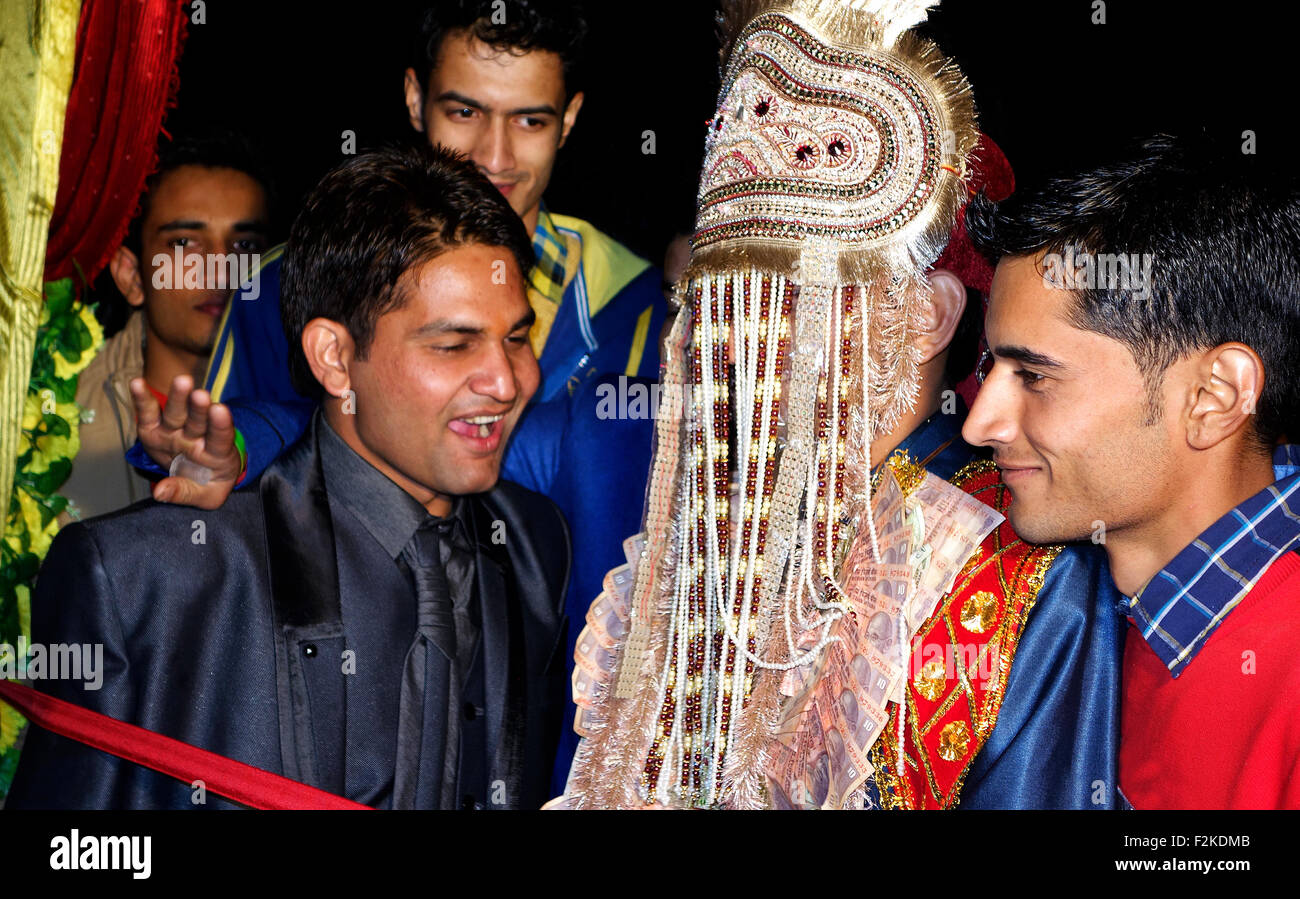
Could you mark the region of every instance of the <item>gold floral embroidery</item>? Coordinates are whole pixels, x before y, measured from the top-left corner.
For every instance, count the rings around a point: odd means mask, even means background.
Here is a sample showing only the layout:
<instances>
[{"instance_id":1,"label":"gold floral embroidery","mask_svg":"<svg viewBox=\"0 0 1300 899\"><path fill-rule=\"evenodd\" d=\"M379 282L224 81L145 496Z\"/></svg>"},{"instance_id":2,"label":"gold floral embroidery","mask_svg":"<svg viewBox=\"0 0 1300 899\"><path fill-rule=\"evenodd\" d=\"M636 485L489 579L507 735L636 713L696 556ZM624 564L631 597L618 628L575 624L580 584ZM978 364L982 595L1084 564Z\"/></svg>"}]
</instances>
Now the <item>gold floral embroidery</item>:
<instances>
[{"instance_id":1,"label":"gold floral embroidery","mask_svg":"<svg viewBox=\"0 0 1300 899\"><path fill-rule=\"evenodd\" d=\"M953 721L948 724L940 731L938 745L938 752L941 758L949 762L956 762L964 757L969 746L970 738L969 729L964 721Z\"/></svg>"},{"instance_id":2,"label":"gold floral embroidery","mask_svg":"<svg viewBox=\"0 0 1300 899\"><path fill-rule=\"evenodd\" d=\"M982 634L989 630L996 622L998 602L995 595L987 591L977 591L963 603L960 614L962 626L973 633Z\"/></svg>"}]
</instances>

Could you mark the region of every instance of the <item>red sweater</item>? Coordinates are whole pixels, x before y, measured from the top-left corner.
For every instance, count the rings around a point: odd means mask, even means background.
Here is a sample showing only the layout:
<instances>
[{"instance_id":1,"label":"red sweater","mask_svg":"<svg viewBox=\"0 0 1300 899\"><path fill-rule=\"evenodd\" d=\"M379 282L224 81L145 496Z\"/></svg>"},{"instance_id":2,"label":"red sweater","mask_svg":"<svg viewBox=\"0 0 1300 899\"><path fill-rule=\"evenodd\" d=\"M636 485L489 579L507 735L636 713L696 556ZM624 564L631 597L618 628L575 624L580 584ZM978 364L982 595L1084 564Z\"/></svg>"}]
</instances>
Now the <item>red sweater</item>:
<instances>
[{"instance_id":1,"label":"red sweater","mask_svg":"<svg viewBox=\"0 0 1300 899\"><path fill-rule=\"evenodd\" d=\"M1274 562L1251 591L1225 618L1176 680L1134 627L1129 628L1124 655L1120 763L1120 789L1136 809L1245 809L1300 808L1300 555L1288 551Z\"/></svg>"}]
</instances>

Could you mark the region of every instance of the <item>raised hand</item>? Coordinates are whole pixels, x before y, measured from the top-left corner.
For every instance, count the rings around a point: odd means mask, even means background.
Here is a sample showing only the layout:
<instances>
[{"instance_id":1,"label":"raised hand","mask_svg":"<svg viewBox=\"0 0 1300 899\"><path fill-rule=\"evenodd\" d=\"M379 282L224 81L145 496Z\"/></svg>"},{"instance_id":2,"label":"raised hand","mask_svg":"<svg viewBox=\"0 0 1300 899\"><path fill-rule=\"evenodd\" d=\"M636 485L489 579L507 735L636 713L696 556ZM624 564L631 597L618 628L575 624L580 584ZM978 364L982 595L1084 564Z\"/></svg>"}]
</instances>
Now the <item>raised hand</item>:
<instances>
[{"instance_id":1,"label":"raised hand","mask_svg":"<svg viewBox=\"0 0 1300 899\"><path fill-rule=\"evenodd\" d=\"M243 472L243 463L235 442L235 430L230 410L222 404L213 404L207 391L194 389L192 377L181 375L173 379L165 410L161 410L158 403L141 378L132 379L130 387L135 407L139 441L150 457L172 474L154 485L152 493L156 501L214 510L223 504Z\"/></svg>"}]
</instances>

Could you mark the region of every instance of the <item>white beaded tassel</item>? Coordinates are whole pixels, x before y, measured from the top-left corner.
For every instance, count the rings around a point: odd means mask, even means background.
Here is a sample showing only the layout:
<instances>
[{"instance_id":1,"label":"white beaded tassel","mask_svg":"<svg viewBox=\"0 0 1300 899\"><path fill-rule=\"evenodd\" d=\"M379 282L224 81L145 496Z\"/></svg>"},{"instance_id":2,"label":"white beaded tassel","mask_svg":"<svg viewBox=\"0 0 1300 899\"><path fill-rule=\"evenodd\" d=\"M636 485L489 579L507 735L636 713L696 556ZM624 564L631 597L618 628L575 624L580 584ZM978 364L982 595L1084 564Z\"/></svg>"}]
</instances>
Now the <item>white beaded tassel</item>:
<instances>
[{"instance_id":1,"label":"white beaded tassel","mask_svg":"<svg viewBox=\"0 0 1300 899\"><path fill-rule=\"evenodd\" d=\"M861 328L861 369L864 430L864 461L869 467L871 456L871 446L874 438L870 405L870 310L871 306L865 285L856 287L859 297L859 320ZM872 509L870 484L872 479L867 475L867 500L863 514L867 521L874 561L880 565L880 553L876 526Z\"/></svg>"}]
</instances>

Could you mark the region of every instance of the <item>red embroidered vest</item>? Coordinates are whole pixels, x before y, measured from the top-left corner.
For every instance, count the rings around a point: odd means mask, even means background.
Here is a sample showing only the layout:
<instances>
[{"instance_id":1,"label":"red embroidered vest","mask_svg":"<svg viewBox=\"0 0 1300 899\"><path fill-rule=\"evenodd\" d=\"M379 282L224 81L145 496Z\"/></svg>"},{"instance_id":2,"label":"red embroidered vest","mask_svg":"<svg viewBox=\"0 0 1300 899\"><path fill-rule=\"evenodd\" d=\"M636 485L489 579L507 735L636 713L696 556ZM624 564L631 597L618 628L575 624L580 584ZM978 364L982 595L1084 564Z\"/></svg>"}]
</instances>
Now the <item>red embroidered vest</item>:
<instances>
[{"instance_id":1,"label":"red embroidered vest","mask_svg":"<svg viewBox=\"0 0 1300 899\"><path fill-rule=\"evenodd\" d=\"M1020 540L1006 520L989 535L960 571L952 589L913 638L913 651L905 690L904 771L900 777L897 765L898 703L890 703L891 722L870 752L877 785L884 808L924 809L951 808L957 805L965 775L994 728L1021 633L1049 569L1061 550L1061 546L1036 546ZM1012 500L996 466L990 460L977 460L962 468L949 482L1005 515Z\"/></svg>"}]
</instances>

